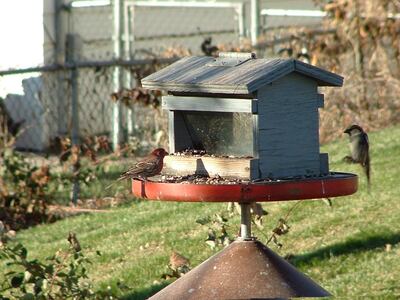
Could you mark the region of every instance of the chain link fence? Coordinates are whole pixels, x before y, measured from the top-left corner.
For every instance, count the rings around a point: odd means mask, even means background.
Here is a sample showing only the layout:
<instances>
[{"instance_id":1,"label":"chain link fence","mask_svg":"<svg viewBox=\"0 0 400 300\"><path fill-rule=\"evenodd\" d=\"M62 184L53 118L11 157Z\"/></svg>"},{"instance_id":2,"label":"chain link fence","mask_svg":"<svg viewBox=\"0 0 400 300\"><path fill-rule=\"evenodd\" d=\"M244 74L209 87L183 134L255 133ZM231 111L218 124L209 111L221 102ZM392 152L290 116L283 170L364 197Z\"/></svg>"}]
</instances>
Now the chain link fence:
<instances>
[{"instance_id":1,"label":"chain link fence","mask_svg":"<svg viewBox=\"0 0 400 300\"><path fill-rule=\"evenodd\" d=\"M346 84L341 90L327 92L327 106L321 113L320 139L324 141L340 136L337 129L351 123L366 125L366 130L379 128L399 121L399 106L396 96L399 90L398 33L400 16L398 6L390 7L375 5L376 1L367 1L360 12L355 9L358 5L352 5L353 9L332 3L323 12L310 0L160 1L105 0L29 0L36 5L41 5L42 23L35 36L44 38L36 43L15 43L25 41L33 32L30 24L19 25L25 17L10 19L16 24L2 24L2 28L22 26L25 36L17 35L14 41L4 43L0 49L11 46L25 49L24 58L41 51L42 55L40 65L19 66L20 50L14 64L7 63L13 55L0 55L0 96L1 112L6 112L10 121L7 129L17 134L16 149L44 153L60 153L60 140L70 138L72 145L100 137L116 150L123 144L131 144L143 154L158 146L167 147L167 115L157 105L160 95L140 89L140 79L186 55L216 54L211 50L256 52L259 58L275 56L296 58L346 76ZM3 0L0 4L0 12L5 12L4 3L23 4L22 0ZM18 92L12 91L16 81L21 85ZM254 33L259 39L254 43Z\"/></svg>"},{"instance_id":2,"label":"chain link fence","mask_svg":"<svg viewBox=\"0 0 400 300\"><path fill-rule=\"evenodd\" d=\"M252 50L246 39L250 34L250 1L218 1L214 2L172 1L167 2L120 0L109 1L103 0L84 1L80 0L43 0L43 57L43 64L37 67L18 69L5 69L0 71L0 81L7 82L10 78L23 74L34 74L22 80L22 93L3 94L5 107L15 126L23 130L16 142L17 149L41 152L51 151L59 137L71 137L74 129L80 139L90 136L104 135L110 138L115 146L134 137L151 146L160 141L160 129L165 121L163 113L151 106L139 105L135 101L126 105L113 101L112 94L140 86L140 79L160 67L160 62L167 64L184 55L205 55L204 42L208 40L208 47L215 46L222 50ZM269 40L257 46L259 57L275 55L292 36L283 34L282 25L298 25L298 18L288 18L285 11L277 14L277 9L300 8L312 8L311 1L296 2L288 1L260 1L260 28L269 35ZM319 22L315 17L305 18L303 25L315 24ZM142 131L150 131L153 136L139 136Z\"/></svg>"},{"instance_id":3,"label":"chain link fence","mask_svg":"<svg viewBox=\"0 0 400 300\"><path fill-rule=\"evenodd\" d=\"M38 36L38 44L21 44L26 50L26 56L34 49L42 53L41 64L24 67L0 63L0 93L2 108L7 114L10 123L8 127L17 137L15 145L16 149L43 154L56 154L54 161L61 161L66 152L73 156L74 146L79 145L88 145L94 141L108 144L109 149L117 150L124 144L136 150L135 154L144 154L156 147L167 147L167 114L159 108L160 93L151 93L140 88L140 79L184 56L214 54L213 49L224 51L256 51L259 58L276 55L292 36L284 25L298 26L299 21L273 11L277 8L287 9L293 7L293 1L259 1L259 21L256 25L256 31L269 37L266 41L259 40L259 46L250 46L254 19L251 7L254 1L163 1L103 0L30 0L42 6L42 25L36 28L25 28L24 34ZM76 203L80 195L87 198L97 195L94 189L79 187L78 175L73 175L70 180L73 184L71 199ZM79 162L72 159L72 174L78 174ZM12 85L19 80L22 86L19 92L13 92ZM38 156L34 156L35 163L41 164ZM71 148L67 151L65 147L66 140ZM320 21L314 18L311 27ZM310 25L309 19L302 25ZM313 1L302 0L303 4ZM41 163L49 164L48 160Z\"/></svg>"}]
</instances>

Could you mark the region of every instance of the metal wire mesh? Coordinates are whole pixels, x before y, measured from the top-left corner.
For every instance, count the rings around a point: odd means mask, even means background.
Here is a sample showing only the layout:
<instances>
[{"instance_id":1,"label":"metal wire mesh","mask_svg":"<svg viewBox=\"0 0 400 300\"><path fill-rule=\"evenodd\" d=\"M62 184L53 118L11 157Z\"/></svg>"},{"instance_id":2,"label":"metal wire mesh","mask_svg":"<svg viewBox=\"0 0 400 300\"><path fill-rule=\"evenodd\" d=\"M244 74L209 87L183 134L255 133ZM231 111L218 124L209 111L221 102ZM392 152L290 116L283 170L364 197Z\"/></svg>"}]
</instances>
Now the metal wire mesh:
<instances>
[{"instance_id":1,"label":"metal wire mesh","mask_svg":"<svg viewBox=\"0 0 400 300\"><path fill-rule=\"evenodd\" d=\"M239 44L239 38L243 33L243 14L240 10L241 7L239 3L209 3L208 6L194 3L189 3L185 6L181 6L182 4L170 2L169 5L151 6L147 3L133 3L131 12L132 20L132 51L135 56L139 57L151 50L152 53L158 54L170 51L174 48L179 48L184 49L193 54L203 54L201 50L201 45L205 38L211 36L214 44L224 44L231 43L237 45Z\"/></svg>"},{"instance_id":2,"label":"metal wire mesh","mask_svg":"<svg viewBox=\"0 0 400 300\"><path fill-rule=\"evenodd\" d=\"M40 71L22 81L23 91L17 94L8 94L2 93L7 110L13 122L24 130L18 138L16 146L20 149L31 150L41 152L51 150L55 139L61 136L70 136L75 122L79 121L79 138L100 135L112 136L115 108L111 94L137 87L141 78L154 71L154 59L192 54L196 55L203 54L201 45L208 36L212 38L211 43L225 50L240 44L242 38L248 34L249 22L249 3L238 1L218 1L212 2L172 1L164 2L120 0L121 6L120 21L114 18L115 0L100 6L77 7L80 1L53 0L35 1L43 3L43 45L39 45L43 52L43 65L30 71ZM165 114L148 106L137 104L141 101L132 101L127 105L121 105L119 113L120 141L127 142L133 138L136 142L150 146L164 141L166 135L161 129L166 129ZM310 1L303 0L301 5L295 1L261 1L260 9L291 8L311 8ZM8 85L7 80L30 70L19 69L0 74L0 85ZM280 26L283 18L265 15L264 23L271 27ZM78 108L77 116L73 115L72 103L75 94ZM132 62L129 64L121 64L121 58ZM117 25L121 28L119 33L115 30ZM74 39L74 45L70 45L72 35ZM271 53L260 51L262 56ZM150 59L147 63L139 60ZM271 47L273 53L278 50ZM270 36L276 37L272 32Z\"/></svg>"},{"instance_id":3,"label":"metal wire mesh","mask_svg":"<svg viewBox=\"0 0 400 300\"><path fill-rule=\"evenodd\" d=\"M69 33L79 34L82 39L83 44L80 56L80 59L84 61L91 60L108 60L114 58L113 47L113 23L112 6L106 6L103 7L72 8L67 14L67 24Z\"/></svg>"},{"instance_id":4,"label":"metal wire mesh","mask_svg":"<svg viewBox=\"0 0 400 300\"><path fill-rule=\"evenodd\" d=\"M260 1L260 32L263 28L268 38L267 43L257 48L251 48L249 41L251 26L250 1L162 1L104 0L100 1L62 0L30 0L42 8L42 24L25 27L24 36L18 36L19 46L25 49L27 58L34 53L41 53L41 61L34 60L28 68L25 64L4 64L0 60L0 96L5 101L0 101L2 112L4 107L13 132L17 137L15 145L17 149L42 153L59 154L43 157L27 153L23 155L37 165L53 165L72 175L69 180L73 183L71 199L76 205L79 198L97 197L98 192L93 188L79 184L79 154L77 161L73 154L74 149L85 155L99 145L107 145L99 151L110 151L109 143L117 150L119 145L129 145L124 149L136 149L135 153L141 155L157 147L168 148L167 123L168 114L159 108L160 93L151 93L140 88L140 79L164 67L180 57L190 55L215 55L217 47L220 51L256 51L259 58L279 53L279 45L286 43L287 30L277 29L285 25L300 25L289 21L286 17L268 15L266 9L303 7L312 0L290 1ZM236 140L242 140L238 154L246 154L252 146L250 137L241 137L246 120L238 120L234 113L233 132ZM36 36L35 44L26 42L29 35ZM2 0L10 3L16 0Z\"/></svg>"}]
</instances>

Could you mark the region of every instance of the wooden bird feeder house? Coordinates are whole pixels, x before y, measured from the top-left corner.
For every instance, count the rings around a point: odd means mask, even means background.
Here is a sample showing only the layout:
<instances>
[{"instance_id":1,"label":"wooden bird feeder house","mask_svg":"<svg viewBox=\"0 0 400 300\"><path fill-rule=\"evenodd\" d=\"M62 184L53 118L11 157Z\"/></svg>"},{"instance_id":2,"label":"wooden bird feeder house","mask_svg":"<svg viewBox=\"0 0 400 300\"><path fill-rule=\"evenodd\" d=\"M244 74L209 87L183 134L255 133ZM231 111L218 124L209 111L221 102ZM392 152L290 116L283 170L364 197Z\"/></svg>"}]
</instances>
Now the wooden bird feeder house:
<instances>
[{"instance_id":1,"label":"wooden bird feeder house","mask_svg":"<svg viewBox=\"0 0 400 300\"><path fill-rule=\"evenodd\" d=\"M162 107L169 111L169 153L176 153L191 149L202 151L207 154L200 157L189 155L171 155L165 158L165 172L179 175L198 174L254 180L268 178L273 179L291 177L314 177L329 174L328 155L319 151L319 108L323 107L324 96L318 92L318 86L342 86L343 80L341 76L293 59L256 59L253 53L221 53L218 58L208 57L187 57L143 79L142 86L149 89L166 90L169 95L162 98Z\"/></svg>"},{"instance_id":2,"label":"wooden bird feeder house","mask_svg":"<svg viewBox=\"0 0 400 300\"><path fill-rule=\"evenodd\" d=\"M168 95L162 98L162 107L169 111L169 156L165 156L163 173L173 175L173 180L132 180L132 193L138 197L164 201L239 202L241 209L240 238L156 294L150 299L270 299L300 297L326 297L329 293L257 240L251 233L250 203L257 202L300 200L343 196L356 193L358 184L357 175L329 171L328 155L319 151L319 108L323 107L324 97L318 91L318 86L342 86L343 77L293 59L256 59L254 54L242 53L222 53L217 57L190 57L184 58L142 80L143 88L168 91ZM174 179L177 174L197 179L196 174L212 177L210 182L183 182Z\"/></svg>"}]
</instances>

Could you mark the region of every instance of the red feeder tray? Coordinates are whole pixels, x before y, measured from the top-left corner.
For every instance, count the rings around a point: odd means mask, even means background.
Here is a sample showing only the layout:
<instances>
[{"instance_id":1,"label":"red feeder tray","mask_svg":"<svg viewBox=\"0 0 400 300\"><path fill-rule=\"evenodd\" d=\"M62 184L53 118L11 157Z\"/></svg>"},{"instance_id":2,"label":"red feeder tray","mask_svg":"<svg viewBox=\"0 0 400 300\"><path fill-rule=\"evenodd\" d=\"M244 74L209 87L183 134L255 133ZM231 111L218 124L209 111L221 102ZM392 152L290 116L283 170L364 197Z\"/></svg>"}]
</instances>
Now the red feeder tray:
<instances>
[{"instance_id":1,"label":"red feeder tray","mask_svg":"<svg viewBox=\"0 0 400 300\"><path fill-rule=\"evenodd\" d=\"M199 184L177 183L167 183L147 181L132 180L132 192L136 197L145 198L151 200L172 201L195 202L238 202L242 203L251 202L263 202L276 201L299 200L335 197L349 195L355 193L358 187L358 178L356 174L334 172L327 176L315 178L271 181L256 183L218 184Z\"/></svg>"}]
</instances>

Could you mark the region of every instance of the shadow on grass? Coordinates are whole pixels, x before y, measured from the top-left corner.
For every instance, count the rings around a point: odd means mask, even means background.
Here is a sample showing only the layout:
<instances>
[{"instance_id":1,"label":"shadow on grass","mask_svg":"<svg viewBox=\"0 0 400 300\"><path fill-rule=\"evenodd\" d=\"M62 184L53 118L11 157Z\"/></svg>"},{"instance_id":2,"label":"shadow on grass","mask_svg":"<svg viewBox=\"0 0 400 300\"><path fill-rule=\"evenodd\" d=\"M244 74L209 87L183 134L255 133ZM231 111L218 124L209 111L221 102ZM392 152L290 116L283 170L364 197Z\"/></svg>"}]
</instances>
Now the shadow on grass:
<instances>
[{"instance_id":1,"label":"shadow on grass","mask_svg":"<svg viewBox=\"0 0 400 300\"><path fill-rule=\"evenodd\" d=\"M298 266L312 264L328 259L333 256L337 256L366 251L372 250L385 247L386 244L390 244L394 245L400 242L400 232L395 233L361 233L354 237L349 239L345 242L335 244L321 248L313 252L307 253L302 255L298 255L290 256L287 258L293 265Z\"/></svg>"},{"instance_id":2,"label":"shadow on grass","mask_svg":"<svg viewBox=\"0 0 400 300\"><path fill-rule=\"evenodd\" d=\"M120 298L122 300L141 300L146 299L157 293L159 291L171 283L167 281L161 283L153 285L144 289L138 290L131 293L129 293L125 295Z\"/></svg>"}]
</instances>

